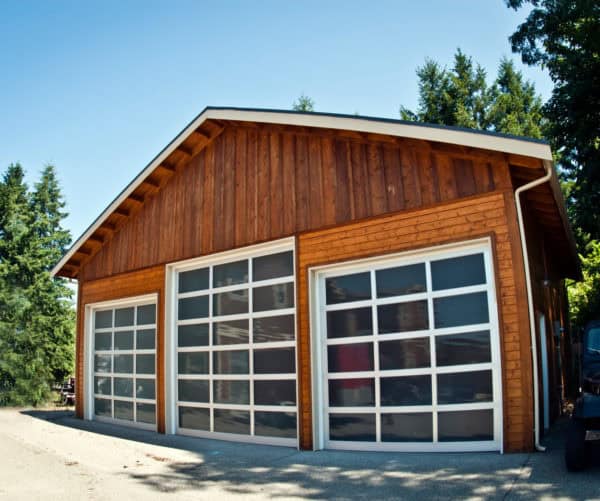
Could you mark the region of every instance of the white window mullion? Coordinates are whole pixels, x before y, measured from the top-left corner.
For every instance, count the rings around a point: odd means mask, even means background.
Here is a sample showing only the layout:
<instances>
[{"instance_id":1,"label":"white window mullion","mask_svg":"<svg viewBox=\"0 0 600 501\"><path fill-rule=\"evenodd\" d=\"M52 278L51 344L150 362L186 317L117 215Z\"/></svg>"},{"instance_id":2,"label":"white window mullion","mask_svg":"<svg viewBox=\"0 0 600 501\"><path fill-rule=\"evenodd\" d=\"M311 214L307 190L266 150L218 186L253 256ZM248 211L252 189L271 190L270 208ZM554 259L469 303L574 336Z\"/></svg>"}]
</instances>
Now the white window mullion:
<instances>
[{"instance_id":1,"label":"white window mullion","mask_svg":"<svg viewBox=\"0 0 600 501\"><path fill-rule=\"evenodd\" d=\"M210 423L209 428L211 432L214 432L214 403L215 399L214 392L214 362L213 349L213 337L214 327L212 319L213 315L213 281L214 279L213 266L209 266L209 296L208 318L209 322L208 338L209 354L209 421Z\"/></svg>"},{"instance_id":2,"label":"white window mullion","mask_svg":"<svg viewBox=\"0 0 600 501\"><path fill-rule=\"evenodd\" d=\"M249 367L249 406L250 428L250 436L255 436L254 395L254 378L253 335L253 258L249 258L248 261L248 302L249 324L249 343L248 347Z\"/></svg>"},{"instance_id":3,"label":"white window mullion","mask_svg":"<svg viewBox=\"0 0 600 501\"><path fill-rule=\"evenodd\" d=\"M371 269L370 273L371 295L372 303L371 307L372 313L373 341L374 374L375 408L375 422L376 442L381 442L381 406L380 375L378 331L378 316L376 298L376 280L375 271Z\"/></svg>"},{"instance_id":4,"label":"white window mullion","mask_svg":"<svg viewBox=\"0 0 600 501\"><path fill-rule=\"evenodd\" d=\"M435 445L438 441L437 391L436 358L435 334L429 334L430 348L431 383L432 407L431 405L432 421L432 441ZM435 329L435 324L433 298L431 294L429 294L432 290L431 261L425 261L426 281L426 289L428 293L427 302L429 328L432 333Z\"/></svg>"}]
</instances>

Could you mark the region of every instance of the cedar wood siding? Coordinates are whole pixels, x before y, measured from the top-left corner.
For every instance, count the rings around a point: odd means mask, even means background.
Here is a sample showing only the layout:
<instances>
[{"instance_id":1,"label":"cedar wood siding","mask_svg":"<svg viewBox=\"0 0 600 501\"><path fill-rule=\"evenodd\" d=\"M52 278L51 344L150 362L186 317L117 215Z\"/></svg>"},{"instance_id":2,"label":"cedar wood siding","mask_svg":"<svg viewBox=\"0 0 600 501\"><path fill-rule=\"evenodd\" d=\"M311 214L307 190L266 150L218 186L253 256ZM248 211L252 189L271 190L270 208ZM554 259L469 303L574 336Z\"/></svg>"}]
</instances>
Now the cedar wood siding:
<instances>
[{"instance_id":1,"label":"cedar wood siding","mask_svg":"<svg viewBox=\"0 0 600 501\"><path fill-rule=\"evenodd\" d=\"M122 227L84 267L78 277L80 286L77 352L77 377L83 381L83 316L85 304L158 291L157 398L159 431L164 430L164 367L162 350L164 333L164 264L288 236L297 235L297 280L300 447L312 448L312 422L310 392L310 351L307 277L310 266L491 235L495 260L502 351L505 451L527 450L532 448L531 373L525 283L509 166L503 154L376 135L350 135L337 131L258 125L251 126L227 125L222 133L184 167ZM82 385L78 385L78 416L82 416Z\"/></svg>"},{"instance_id":2,"label":"cedar wood siding","mask_svg":"<svg viewBox=\"0 0 600 501\"><path fill-rule=\"evenodd\" d=\"M543 229L536 219L528 201L524 202L524 217L530 265L533 297L536 314L536 330L538 338L538 359L540 410L540 430L544 430L543 414L542 359L542 346L539 340L542 335L546 337L550 395L550 420L551 424L561 414L561 405L565 398L576 398L577 375L573 372L572 355L572 339L569 327L567 292L564 279L556 273L558 257ZM540 332L539 313L545 316L546 332ZM555 322L559 323L565 330L556 333ZM562 367L558 364L557 353L559 349Z\"/></svg>"}]
</instances>

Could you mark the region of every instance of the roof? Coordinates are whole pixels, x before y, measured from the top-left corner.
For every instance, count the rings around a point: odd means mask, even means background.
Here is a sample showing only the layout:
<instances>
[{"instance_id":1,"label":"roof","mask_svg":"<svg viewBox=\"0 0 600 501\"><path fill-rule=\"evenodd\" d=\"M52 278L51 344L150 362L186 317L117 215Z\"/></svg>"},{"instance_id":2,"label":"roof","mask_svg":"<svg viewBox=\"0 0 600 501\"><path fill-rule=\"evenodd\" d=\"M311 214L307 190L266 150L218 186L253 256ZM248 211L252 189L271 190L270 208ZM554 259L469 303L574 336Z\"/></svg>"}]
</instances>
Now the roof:
<instances>
[{"instance_id":1,"label":"roof","mask_svg":"<svg viewBox=\"0 0 600 501\"><path fill-rule=\"evenodd\" d=\"M78 253L89 256L89 252L82 249L83 244L96 238L98 245L103 245L104 239L93 235L103 226L114 232L117 228L115 224L106 221L114 215L129 215L122 205L125 200L136 201L138 197L133 191L160 189L160 184L152 175L158 170L175 172L178 163L195 155L217 136L228 121L241 121L304 127L334 129L366 133L381 134L411 139L422 140L501 152L548 161L552 160L551 148L546 141L492 132L382 118L314 112L301 112L285 110L238 108L231 107L207 107L190 122L121 192L84 232L64 255L51 271L52 275L77 276L76 271L69 272L66 267L77 270L82 262L74 257Z\"/></svg>"}]
</instances>

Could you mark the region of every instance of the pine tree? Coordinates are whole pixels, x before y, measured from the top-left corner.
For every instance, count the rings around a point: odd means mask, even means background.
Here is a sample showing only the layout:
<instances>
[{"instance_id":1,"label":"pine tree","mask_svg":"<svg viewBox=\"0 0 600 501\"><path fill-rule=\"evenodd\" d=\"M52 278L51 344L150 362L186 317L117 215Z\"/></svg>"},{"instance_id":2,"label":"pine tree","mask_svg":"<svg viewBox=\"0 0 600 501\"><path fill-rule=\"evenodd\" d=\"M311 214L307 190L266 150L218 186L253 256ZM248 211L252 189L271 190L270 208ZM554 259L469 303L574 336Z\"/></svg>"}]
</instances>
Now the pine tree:
<instances>
[{"instance_id":1,"label":"pine tree","mask_svg":"<svg viewBox=\"0 0 600 501\"><path fill-rule=\"evenodd\" d=\"M458 49L454 57L453 67L449 70L433 60L426 60L424 66L417 69L417 74L419 82L419 107L417 112L413 112L401 105L400 112L401 118L405 120L480 129L485 128L486 114L489 99L485 71L479 64L475 65L471 59Z\"/></svg>"},{"instance_id":2,"label":"pine tree","mask_svg":"<svg viewBox=\"0 0 600 501\"><path fill-rule=\"evenodd\" d=\"M298 111L313 112L314 110L314 100L307 96L303 94L298 98L298 100L293 103L292 108L294 111Z\"/></svg>"},{"instance_id":3,"label":"pine tree","mask_svg":"<svg viewBox=\"0 0 600 501\"><path fill-rule=\"evenodd\" d=\"M419 105L416 113L404 107L400 108L401 119L407 120L493 131L537 138L542 137L542 128L544 124L541 98L536 94L534 85L524 80L521 73L515 70L513 62L505 58L501 60L497 77L492 85L488 86L484 69L458 49L454 57L453 67L449 69L432 60L427 60L423 66L417 69L419 85Z\"/></svg>"},{"instance_id":4,"label":"pine tree","mask_svg":"<svg viewBox=\"0 0 600 501\"><path fill-rule=\"evenodd\" d=\"M41 179L30 193L23 180L24 174L20 165L11 165L0 185L0 351L0 404L39 404L48 397L51 384L62 379L73 371L73 355L74 311L70 300L72 293L62 278L51 278L50 269L63 253L70 240L69 234L61 226L64 204L53 167L49 166L44 169Z\"/></svg>"}]
</instances>

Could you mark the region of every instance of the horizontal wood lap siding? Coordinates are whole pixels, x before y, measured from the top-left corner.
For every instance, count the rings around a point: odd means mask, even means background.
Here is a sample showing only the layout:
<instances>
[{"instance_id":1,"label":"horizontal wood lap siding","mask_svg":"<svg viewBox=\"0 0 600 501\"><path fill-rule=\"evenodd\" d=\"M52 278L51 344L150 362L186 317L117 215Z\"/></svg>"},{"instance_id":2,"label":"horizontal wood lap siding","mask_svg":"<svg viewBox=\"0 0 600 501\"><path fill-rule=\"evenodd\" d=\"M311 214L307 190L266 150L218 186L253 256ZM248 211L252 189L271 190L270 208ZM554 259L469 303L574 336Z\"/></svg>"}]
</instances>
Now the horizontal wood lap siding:
<instances>
[{"instance_id":1,"label":"horizontal wood lap siding","mask_svg":"<svg viewBox=\"0 0 600 501\"><path fill-rule=\"evenodd\" d=\"M157 310L156 365L156 382L157 428L161 433L165 430L164 394L164 299L165 269L163 265L92 281L79 281L78 300L76 368L76 375L78 383L84 381L84 324L85 306L89 304L122 299L154 293L158 294ZM76 384L76 416L83 418L84 384Z\"/></svg>"},{"instance_id":2,"label":"horizontal wood lap siding","mask_svg":"<svg viewBox=\"0 0 600 501\"><path fill-rule=\"evenodd\" d=\"M148 197L143 206L83 268L80 277L89 280L234 248L403 210L414 209L509 187L506 164L501 155L490 153L488 160L480 152L471 154L449 146L438 152L430 143L375 136L350 138L342 131L308 130L256 124L252 127L228 125L219 137L177 171L158 193Z\"/></svg>"},{"instance_id":3,"label":"horizontal wood lap siding","mask_svg":"<svg viewBox=\"0 0 600 501\"><path fill-rule=\"evenodd\" d=\"M527 340L526 319L526 302L521 300L517 286L522 268L514 264L515 256L520 255L518 240L514 240L509 220L511 213L510 200L501 192L419 210L407 211L325 230L301 234L298 239L298 288L300 395L300 440L302 448L312 449L312 419L309 300L308 290L309 268L314 266L427 247L492 235L500 321L501 348L503 361L503 381L505 405L504 412L504 434L505 450L514 451L531 448L531 408L529 355L528 344L521 339Z\"/></svg>"}]
</instances>

